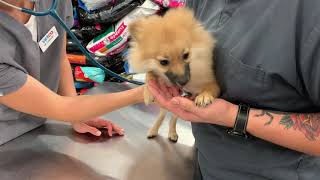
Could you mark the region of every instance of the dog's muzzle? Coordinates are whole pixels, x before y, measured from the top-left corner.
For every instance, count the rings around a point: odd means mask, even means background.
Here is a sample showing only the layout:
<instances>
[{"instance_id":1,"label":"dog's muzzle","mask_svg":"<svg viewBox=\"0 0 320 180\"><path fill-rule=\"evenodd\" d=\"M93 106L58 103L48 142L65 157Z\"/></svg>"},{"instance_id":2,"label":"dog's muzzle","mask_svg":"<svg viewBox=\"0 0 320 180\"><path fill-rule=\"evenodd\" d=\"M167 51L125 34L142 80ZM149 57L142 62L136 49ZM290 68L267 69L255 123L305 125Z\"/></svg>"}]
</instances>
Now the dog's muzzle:
<instances>
[{"instance_id":1,"label":"dog's muzzle","mask_svg":"<svg viewBox=\"0 0 320 180\"><path fill-rule=\"evenodd\" d=\"M185 64L185 68L184 73L183 75L177 75L171 72L169 72L165 73L168 78L171 82L172 83L177 85L181 87L182 87L188 83L190 79L190 68L189 64Z\"/></svg>"}]
</instances>

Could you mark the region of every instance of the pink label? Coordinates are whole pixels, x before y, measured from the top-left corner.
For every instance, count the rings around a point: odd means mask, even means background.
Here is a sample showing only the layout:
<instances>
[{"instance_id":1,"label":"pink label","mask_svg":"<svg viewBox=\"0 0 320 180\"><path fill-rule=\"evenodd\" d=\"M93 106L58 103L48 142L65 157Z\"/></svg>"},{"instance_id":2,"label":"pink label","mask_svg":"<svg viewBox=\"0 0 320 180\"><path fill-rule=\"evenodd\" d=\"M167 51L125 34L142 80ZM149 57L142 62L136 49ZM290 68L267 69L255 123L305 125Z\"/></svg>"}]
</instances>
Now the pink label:
<instances>
[{"instance_id":1,"label":"pink label","mask_svg":"<svg viewBox=\"0 0 320 180\"><path fill-rule=\"evenodd\" d=\"M174 2L174 1L170 3L169 7L174 8L183 7L184 5L184 3L182 2Z\"/></svg>"},{"instance_id":2,"label":"pink label","mask_svg":"<svg viewBox=\"0 0 320 180\"><path fill-rule=\"evenodd\" d=\"M108 37L109 41L112 42L115 40L120 36L121 36L123 32L124 32L127 27L124 23L123 21L122 23L118 28L115 33Z\"/></svg>"},{"instance_id":3,"label":"pink label","mask_svg":"<svg viewBox=\"0 0 320 180\"><path fill-rule=\"evenodd\" d=\"M124 43L119 47L108 53L107 56L109 56L117 54L121 52L125 49L126 46L128 41L127 41Z\"/></svg>"},{"instance_id":4,"label":"pink label","mask_svg":"<svg viewBox=\"0 0 320 180\"><path fill-rule=\"evenodd\" d=\"M163 0L155 0L153 1L159 4L162 4L163 2Z\"/></svg>"},{"instance_id":5,"label":"pink label","mask_svg":"<svg viewBox=\"0 0 320 180\"><path fill-rule=\"evenodd\" d=\"M105 45L104 41L102 41L96 44L88 50L91 50L89 51L93 53L99 50L100 49L105 47Z\"/></svg>"},{"instance_id":6,"label":"pink label","mask_svg":"<svg viewBox=\"0 0 320 180\"><path fill-rule=\"evenodd\" d=\"M183 7L185 5L185 1L187 0L152 0L155 2L165 7L174 8Z\"/></svg>"}]
</instances>

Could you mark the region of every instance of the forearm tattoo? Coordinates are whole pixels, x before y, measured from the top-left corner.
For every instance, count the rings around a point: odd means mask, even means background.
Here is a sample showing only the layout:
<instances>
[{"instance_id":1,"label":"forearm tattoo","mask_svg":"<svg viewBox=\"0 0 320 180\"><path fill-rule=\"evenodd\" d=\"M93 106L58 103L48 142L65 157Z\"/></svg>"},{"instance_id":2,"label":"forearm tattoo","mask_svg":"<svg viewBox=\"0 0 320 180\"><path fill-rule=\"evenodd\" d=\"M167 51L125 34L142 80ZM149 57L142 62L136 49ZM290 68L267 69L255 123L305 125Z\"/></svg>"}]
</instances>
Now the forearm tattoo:
<instances>
[{"instance_id":1,"label":"forearm tattoo","mask_svg":"<svg viewBox=\"0 0 320 180\"><path fill-rule=\"evenodd\" d=\"M279 124L283 126L286 130L291 129L293 129L299 131L304 134L307 139L311 141L315 141L320 135L320 113L306 114L285 113L281 112L268 111L262 110L260 114L256 114L255 117L267 117L268 119L266 123L263 125L267 126L273 123L274 118L274 114L281 115L281 120L280 118Z\"/></svg>"}]
</instances>

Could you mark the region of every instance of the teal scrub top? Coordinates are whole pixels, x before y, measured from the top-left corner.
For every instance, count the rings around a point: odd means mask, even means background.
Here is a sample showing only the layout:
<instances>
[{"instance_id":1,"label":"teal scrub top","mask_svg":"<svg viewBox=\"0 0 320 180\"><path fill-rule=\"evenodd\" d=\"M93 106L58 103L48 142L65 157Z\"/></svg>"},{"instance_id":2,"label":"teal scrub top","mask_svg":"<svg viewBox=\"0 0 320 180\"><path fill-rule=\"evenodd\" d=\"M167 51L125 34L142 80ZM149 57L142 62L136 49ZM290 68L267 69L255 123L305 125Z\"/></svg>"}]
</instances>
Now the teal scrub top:
<instances>
[{"instance_id":1,"label":"teal scrub top","mask_svg":"<svg viewBox=\"0 0 320 180\"><path fill-rule=\"evenodd\" d=\"M66 50L63 49L64 37L64 31L60 25L52 18L48 16L42 17L36 17L38 40L43 38L54 25L58 32L59 36L48 49L44 52L41 51L38 44L32 40L31 32L22 24L18 22L13 18L5 13L0 11L0 94L1 96L9 94L17 90L23 86L26 81L27 74L32 76L38 80L51 90L57 93L60 76L60 70L61 52ZM0 145L9 141L43 124L45 119L36 117L16 111L3 105L0 105ZM70 0L58 1L57 11L60 17L66 22L69 27L73 25L72 5ZM35 7L36 11L41 11L49 8L53 0L37 0L35 3Z\"/></svg>"}]
</instances>

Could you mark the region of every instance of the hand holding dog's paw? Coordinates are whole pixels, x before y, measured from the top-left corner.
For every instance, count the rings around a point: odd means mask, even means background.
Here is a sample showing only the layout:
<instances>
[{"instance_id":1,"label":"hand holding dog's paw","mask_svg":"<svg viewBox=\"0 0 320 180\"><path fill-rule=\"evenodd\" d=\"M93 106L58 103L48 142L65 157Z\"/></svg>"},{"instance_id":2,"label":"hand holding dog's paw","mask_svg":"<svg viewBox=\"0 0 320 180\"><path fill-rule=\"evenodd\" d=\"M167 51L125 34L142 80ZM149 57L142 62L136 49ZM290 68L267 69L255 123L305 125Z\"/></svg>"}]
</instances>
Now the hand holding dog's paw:
<instances>
[{"instance_id":1,"label":"hand holding dog's paw","mask_svg":"<svg viewBox=\"0 0 320 180\"><path fill-rule=\"evenodd\" d=\"M196 95L195 102L198 107L206 107L208 105L212 104L212 103L214 99L214 97L209 93L205 91L205 92L200 93L197 97Z\"/></svg>"},{"instance_id":2,"label":"hand holding dog's paw","mask_svg":"<svg viewBox=\"0 0 320 180\"><path fill-rule=\"evenodd\" d=\"M154 102L154 97L151 93L148 88L148 86L145 86L144 89L144 101L146 105L149 105Z\"/></svg>"}]
</instances>

